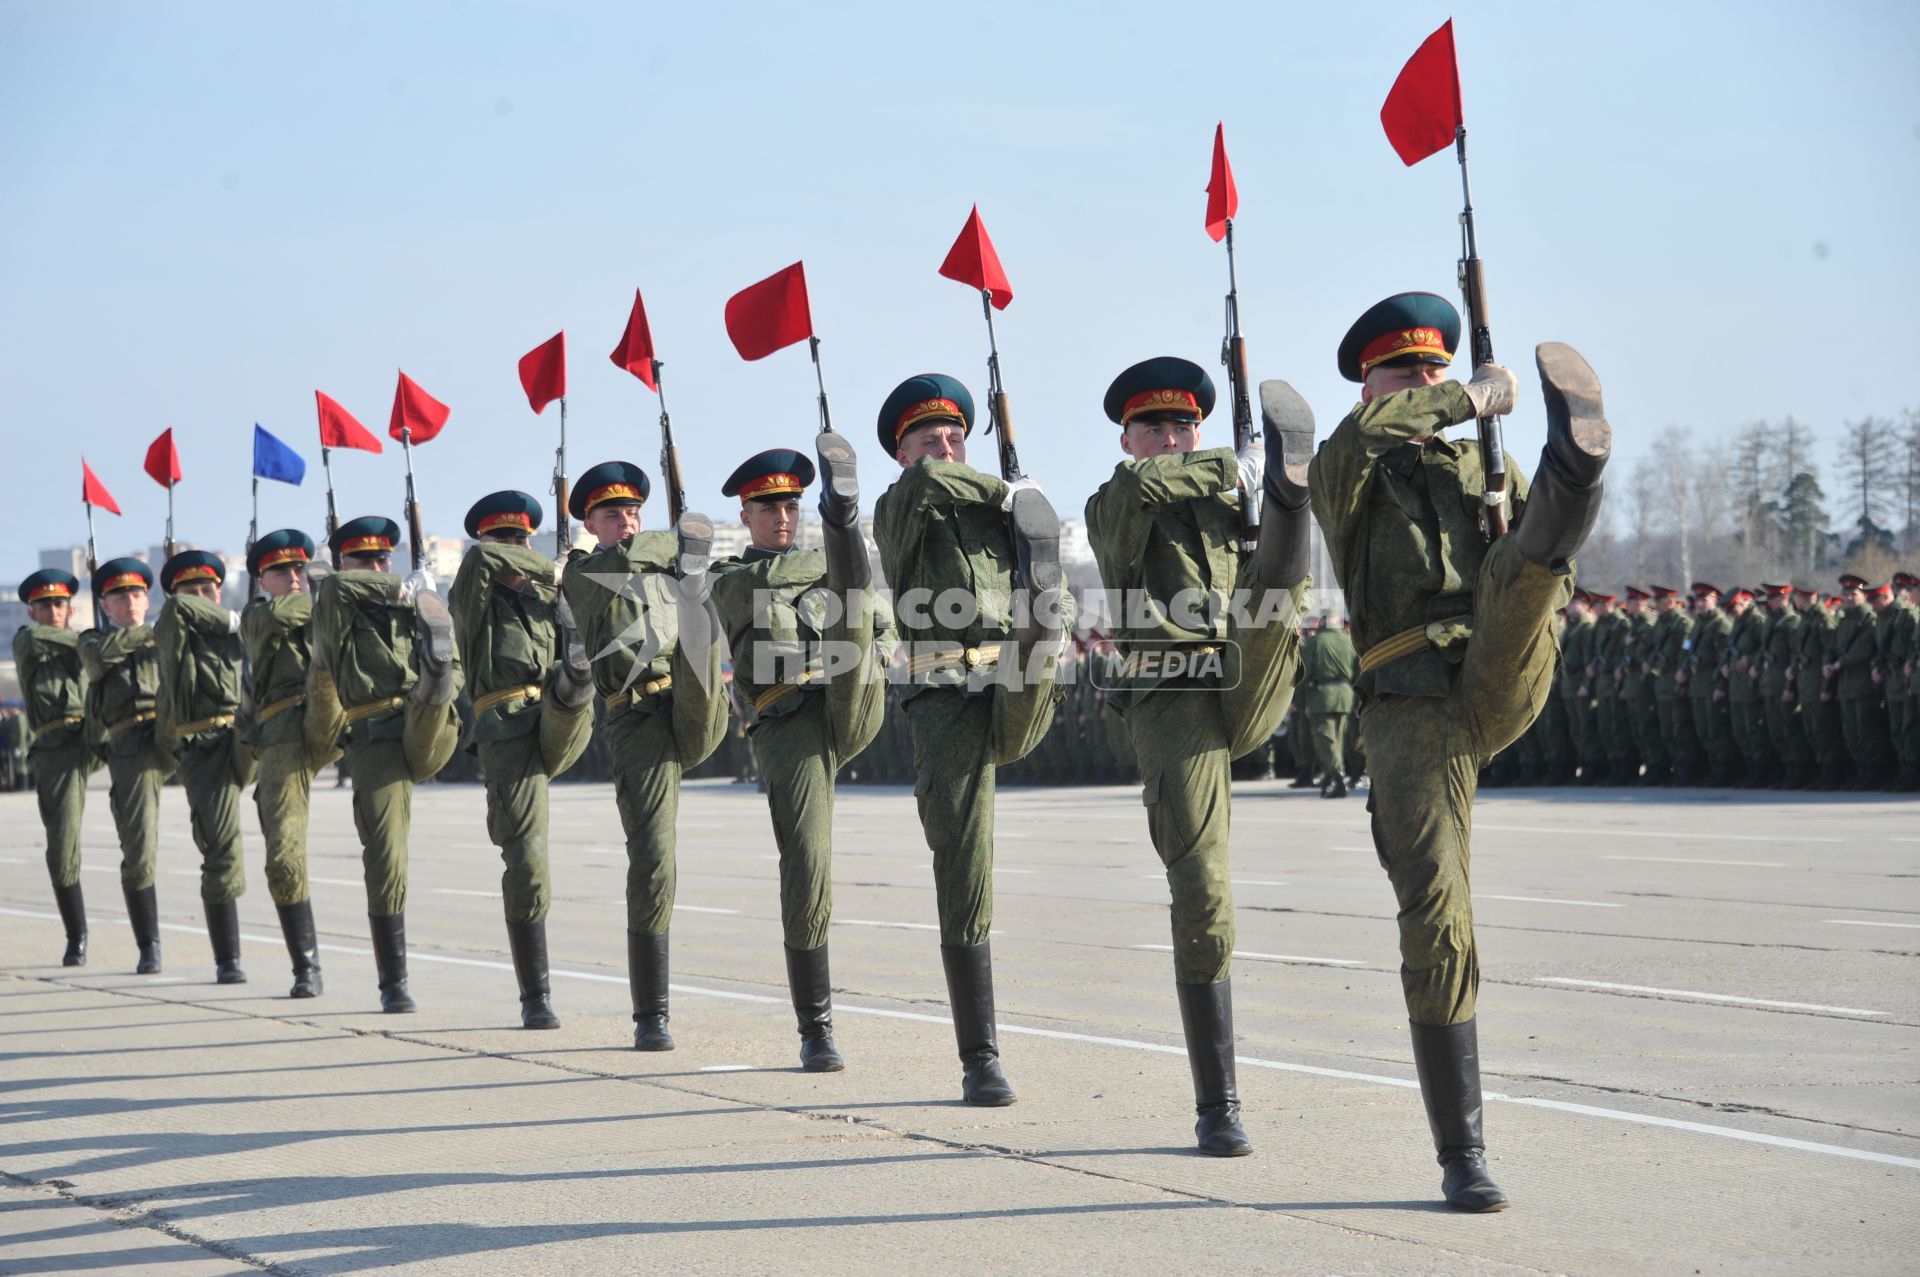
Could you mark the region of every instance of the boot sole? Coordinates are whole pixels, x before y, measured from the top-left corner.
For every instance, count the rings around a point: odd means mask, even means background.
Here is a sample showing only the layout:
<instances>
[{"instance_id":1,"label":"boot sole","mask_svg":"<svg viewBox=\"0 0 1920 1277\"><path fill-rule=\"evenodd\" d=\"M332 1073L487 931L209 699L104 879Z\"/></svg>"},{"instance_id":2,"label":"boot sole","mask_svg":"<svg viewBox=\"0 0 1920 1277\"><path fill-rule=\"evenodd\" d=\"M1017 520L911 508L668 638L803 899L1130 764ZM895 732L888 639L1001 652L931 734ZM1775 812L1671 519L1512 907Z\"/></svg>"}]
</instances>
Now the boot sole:
<instances>
[{"instance_id":1,"label":"boot sole","mask_svg":"<svg viewBox=\"0 0 1920 1277\"><path fill-rule=\"evenodd\" d=\"M1563 433L1579 451L1592 458L1605 458L1611 454L1612 430L1604 415L1600 382L1588 363L1571 347L1562 343L1543 343L1536 347L1536 365L1543 384L1550 430Z\"/></svg>"},{"instance_id":2,"label":"boot sole","mask_svg":"<svg viewBox=\"0 0 1920 1277\"><path fill-rule=\"evenodd\" d=\"M1059 587L1063 580L1059 549L1059 520L1051 505L1041 493L1031 489L1024 489L1014 495L1010 519L1016 539L1016 555L1021 544L1027 547L1029 580L1023 584L1038 590L1050 590Z\"/></svg>"},{"instance_id":3,"label":"boot sole","mask_svg":"<svg viewBox=\"0 0 1920 1277\"><path fill-rule=\"evenodd\" d=\"M423 591L415 598L415 608L423 630L422 647L422 661L435 675L451 667L454 657L453 622L450 613L438 595Z\"/></svg>"},{"instance_id":4,"label":"boot sole","mask_svg":"<svg viewBox=\"0 0 1920 1277\"><path fill-rule=\"evenodd\" d=\"M816 438L816 450L823 482L822 499L823 512L830 496L832 500L843 505L858 505L857 457L850 443L836 432L821 432Z\"/></svg>"},{"instance_id":5,"label":"boot sole","mask_svg":"<svg viewBox=\"0 0 1920 1277\"><path fill-rule=\"evenodd\" d=\"M712 522L704 515L689 511L683 513L675 529L679 539L679 565L682 576L695 576L707 571L711 563L714 528Z\"/></svg>"},{"instance_id":6,"label":"boot sole","mask_svg":"<svg viewBox=\"0 0 1920 1277\"><path fill-rule=\"evenodd\" d=\"M1282 472L1287 482L1296 488L1305 489L1314 448L1315 423L1311 407L1287 381L1275 379L1261 382L1259 388L1263 428L1278 437Z\"/></svg>"}]
</instances>

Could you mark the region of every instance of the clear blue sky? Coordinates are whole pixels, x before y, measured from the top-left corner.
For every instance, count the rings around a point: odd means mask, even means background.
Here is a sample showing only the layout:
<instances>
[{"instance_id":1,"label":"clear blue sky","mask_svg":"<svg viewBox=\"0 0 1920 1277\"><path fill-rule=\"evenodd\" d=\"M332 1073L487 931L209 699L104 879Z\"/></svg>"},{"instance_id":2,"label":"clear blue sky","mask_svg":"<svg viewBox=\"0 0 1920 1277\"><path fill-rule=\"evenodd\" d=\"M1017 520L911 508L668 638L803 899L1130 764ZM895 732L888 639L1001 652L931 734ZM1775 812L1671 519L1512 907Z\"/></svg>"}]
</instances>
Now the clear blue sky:
<instances>
[{"instance_id":1,"label":"clear blue sky","mask_svg":"<svg viewBox=\"0 0 1920 1277\"><path fill-rule=\"evenodd\" d=\"M811 440L814 390L803 346L750 365L735 356L720 321L728 294L804 257L837 423L863 449L869 503L891 473L872 438L877 403L906 374L944 369L983 389L985 345L976 297L934 271L976 200L1017 291L998 331L1024 459L1064 513L1075 513L1118 455L1099 400L1112 374L1142 356L1176 352L1215 367L1226 264L1202 229L1212 127L1223 119L1239 186L1242 305L1254 376L1293 380L1329 430L1354 400L1332 365L1337 338L1366 304L1406 287L1453 293L1458 173L1445 154L1406 170L1380 134L1378 105L1405 57L1451 12L1456 20L1496 341L1532 396L1531 345L1551 338L1579 345L1603 375L1624 461L1669 422L1709 435L1789 412L1820 429L1825 464L1841 420L1920 403L1906 306L1920 277L1920 7L1909 3L1318 6L1012 5L109 4L17 0L0 7L0 476L0 581L30 571L39 547L80 539L79 458L84 450L127 511L101 523L103 556L158 541L165 496L138 468L147 441L171 424L183 456L178 535L237 549L246 531L250 427L257 420L310 456L305 488L263 484L263 523L322 525L313 390L323 388L383 432L399 366L453 407L450 426L417 460L430 531L455 532L470 501L500 486L539 490L549 474L556 415L532 416L515 380L516 357L563 327L571 344L572 469L616 455L656 468L654 398L608 360L636 285L646 293L695 506L731 519L718 484L751 451ZM398 449L336 456L342 515L400 512ZM1531 470L1542 427L1532 406L1510 422L1509 448Z\"/></svg>"}]
</instances>

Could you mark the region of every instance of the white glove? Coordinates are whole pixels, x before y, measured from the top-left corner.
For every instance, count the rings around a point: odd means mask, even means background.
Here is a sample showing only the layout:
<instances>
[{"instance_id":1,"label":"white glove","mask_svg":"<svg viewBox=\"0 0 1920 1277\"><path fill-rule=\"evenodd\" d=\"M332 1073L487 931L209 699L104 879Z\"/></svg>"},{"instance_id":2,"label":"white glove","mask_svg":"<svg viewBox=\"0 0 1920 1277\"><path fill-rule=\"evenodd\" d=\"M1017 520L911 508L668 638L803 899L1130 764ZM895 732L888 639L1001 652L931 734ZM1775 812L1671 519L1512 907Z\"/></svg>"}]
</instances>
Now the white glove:
<instances>
[{"instance_id":1,"label":"white glove","mask_svg":"<svg viewBox=\"0 0 1920 1277\"><path fill-rule=\"evenodd\" d=\"M1264 438L1255 434L1245 446L1236 452L1239 485L1248 494L1260 492L1264 484L1266 457Z\"/></svg>"},{"instance_id":2,"label":"white glove","mask_svg":"<svg viewBox=\"0 0 1920 1277\"><path fill-rule=\"evenodd\" d=\"M228 614L229 618L229 630L230 634L238 634L241 629L242 621L241 612L229 610Z\"/></svg>"},{"instance_id":3,"label":"white glove","mask_svg":"<svg viewBox=\"0 0 1920 1277\"><path fill-rule=\"evenodd\" d=\"M421 592L438 594L437 583L432 575L424 569L418 569L409 574L404 580L401 590L401 598L411 604Z\"/></svg>"},{"instance_id":4,"label":"white glove","mask_svg":"<svg viewBox=\"0 0 1920 1277\"><path fill-rule=\"evenodd\" d=\"M1488 363L1476 368L1465 389L1474 409L1476 418L1509 415L1514 408L1517 394L1517 382L1512 372L1498 364Z\"/></svg>"},{"instance_id":5,"label":"white glove","mask_svg":"<svg viewBox=\"0 0 1920 1277\"><path fill-rule=\"evenodd\" d=\"M1008 491L1001 504L1001 509L1006 512L1011 512L1015 494L1024 490L1031 490L1037 493L1041 491L1040 487L1035 480L1028 476L1023 476L1008 484Z\"/></svg>"}]
</instances>

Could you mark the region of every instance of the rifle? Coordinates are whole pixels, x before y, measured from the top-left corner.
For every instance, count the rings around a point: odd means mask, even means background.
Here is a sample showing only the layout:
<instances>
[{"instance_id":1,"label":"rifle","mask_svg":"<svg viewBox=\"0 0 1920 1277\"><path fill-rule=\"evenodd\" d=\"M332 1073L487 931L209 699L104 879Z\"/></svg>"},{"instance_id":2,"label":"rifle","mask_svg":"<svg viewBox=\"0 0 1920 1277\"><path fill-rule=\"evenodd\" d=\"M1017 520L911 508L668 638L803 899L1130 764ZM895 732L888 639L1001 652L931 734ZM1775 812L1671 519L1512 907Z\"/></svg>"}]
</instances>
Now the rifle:
<instances>
[{"instance_id":1,"label":"rifle","mask_svg":"<svg viewBox=\"0 0 1920 1277\"><path fill-rule=\"evenodd\" d=\"M323 469L326 479L326 531L331 565L335 570L339 570L339 555L335 545L335 536L339 523L337 516L333 483L330 466L330 448L322 446Z\"/></svg>"},{"instance_id":2,"label":"rifle","mask_svg":"<svg viewBox=\"0 0 1920 1277\"><path fill-rule=\"evenodd\" d=\"M983 288L981 292L983 311L989 332L990 352L988 363L989 379L989 423L986 432L997 435L999 465L1002 478L1010 483L1024 477L1019 460L1011 422L1010 407L1003 383L993 323L992 290Z\"/></svg>"},{"instance_id":3,"label":"rifle","mask_svg":"<svg viewBox=\"0 0 1920 1277\"><path fill-rule=\"evenodd\" d=\"M664 390L660 375L663 363L653 358L651 365L657 393L660 399L661 459L660 463L662 482L666 489L670 524L676 526L686 510L684 484L677 447L673 440L669 413L664 402Z\"/></svg>"},{"instance_id":4,"label":"rifle","mask_svg":"<svg viewBox=\"0 0 1920 1277\"><path fill-rule=\"evenodd\" d=\"M92 601L96 628L104 629L112 628L103 608L97 587L98 562L96 553L92 502L85 501L87 524L87 567L89 579L89 590Z\"/></svg>"},{"instance_id":5,"label":"rifle","mask_svg":"<svg viewBox=\"0 0 1920 1277\"><path fill-rule=\"evenodd\" d=\"M1478 253L1467 166L1466 129L1462 123L1456 129L1456 150L1462 179L1463 209L1459 219L1462 229L1462 253L1458 267L1458 278L1468 322L1472 368L1476 369L1494 360L1484 281L1483 265ZM1479 441L1485 476L1482 516L1483 530L1490 541L1506 533L1509 521L1506 506L1507 472L1500 421L1496 415L1478 418Z\"/></svg>"},{"instance_id":6,"label":"rifle","mask_svg":"<svg viewBox=\"0 0 1920 1277\"><path fill-rule=\"evenodd\" d=\"M259 475L252 477L252 512L246 542L246 556L249 564L248 575L248 596L250 600L258 597L260 584L251 567L252 551L258 539L258 491Z\"/></svg>"},{"instance_id":7,"label":"rifle","mask_svg":"<svg viewBox=\"0 0 1920 1277\"><path fill-rule=\"evenodd\" d=\"M571 530L568 506L569 495L566 471L566 400L563 395L560 399L560 436L553 477L553 489L555 497L557 521L555 527L555 561L564 563L571 549Z\"/></svg>"},{"instance_id":8,"label":"rifle","mask_svg":"<svg viewBox=\"0 0 1920 1277\"><path fill-rule=\"evenodd\" d=\"M417 498L414 474L411 463L411 429L403 424L401 435L406 466L405 495L405 515L407 520L412 571L420 572L424 565L423 531L420 507Z\"/></svg>"},{"instance_id":9,"label":"rifle","mask_svg":"<svg viewBox=\"0 0 1920 1277\"><path fill-rule=\"evenodd\" d=\"M1221 361L1226 368L1231 392L1235 452L1242 453L1253 440L1254 425L1244 343L1240 329L1232 218L1225 218L1224 237L1229 267L1229 290L1225 300L1225 333L1221 349ZM1250 551L1258 540L1259 530L1256 493L1244 493L1242 504L1242 540Z\"/></svg>"}]
</instances>

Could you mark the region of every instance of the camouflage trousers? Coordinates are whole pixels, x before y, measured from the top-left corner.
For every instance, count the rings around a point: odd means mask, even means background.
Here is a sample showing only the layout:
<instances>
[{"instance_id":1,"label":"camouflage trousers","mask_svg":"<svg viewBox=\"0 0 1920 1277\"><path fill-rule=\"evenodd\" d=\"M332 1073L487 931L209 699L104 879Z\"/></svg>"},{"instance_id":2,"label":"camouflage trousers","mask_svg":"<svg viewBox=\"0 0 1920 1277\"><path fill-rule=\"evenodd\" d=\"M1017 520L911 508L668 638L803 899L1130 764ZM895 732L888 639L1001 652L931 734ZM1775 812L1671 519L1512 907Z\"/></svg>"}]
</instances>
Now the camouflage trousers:
<instances>
[{"instance_id":1,"label":"camouflage trousers","mask_svg":"<svg viewBox=\"0 0 1920 1277\"><path fill-rule=\"evenodd\" d=\"M1646 765L1655 773L1668 766L1670 761L1663 743L1657 710L1651 695L1631 695L1623 703L1632 736L1635 761Z\"/></svg>"},{"instance_id":2,"label":"camouflage trousers","mask_svg":"<svg viewBox=\"0 0 1920 1277\"><path fill-rule=\"evenodd\" d=\"M1529 727L1551 693L1558 652L1550 617L1570 596L1572 582L1522 558L1505 536L1490 547L1475 584L1474 630L1446 698L1382 696L1369 699L1359 715L1367 743L1372 784L1368 805L1377 857L1389 875L1398 901L1402 984L1410 1020L1421 1025L1447 1025L1474 1019L1479 975L1470 890L1471 811L1482 766Z\"/></svg>"},{"instance_id":3,"label":"camouflage trousers","mask_svg":"<svg viewBox=\"0 0 1920 1277\"><path fill-rule=\"evenodd\" d=\"M435 706L409 699L403 708L356 725L343 747L353 786L353 814L361 844L368 916L388 916L404 912L407 896L412 794L416 783L432 778L450 758L460 736L460 722L452 704Z\"/></svg>"},{"instance_id":4,"label":"camouflage trousers","mask_svg":"<svg viewBox=\"0 0 1920 1277\"><path fill-rule=\"evenodd\" d=\"M1323 775L1345 775L1347 759L1346 743L1354 716L1350 713L1315 713L1309 715L1315 764Z\"/></svg>"},{"instance_id":5,"label":"camouflage trousers","mask_svg":"<svg viewBox=\"0 0 1920 1277\"><path fill-rule=\"evenodd\" d=\"M1799 720L1799 706L1779 690L1763 694L1763 702L1768 736L1775 754L1783 767L1791 773L1804 770L1812 761L1806 735Z\"/></svg>"},{"instance_id":6,"label":"camouflage trousers","mask_svg":"<svg viewBox=\"0 0 1920 1277\"><path fill-rule=\"evenodd\" d=\"M711 653L704 680L696 678L691 659L680 647L674 651L671 689L609 711L603 725L613 764L615 797L624 832L628 859L626 898L629 932L641 936L668 932L677 884L676 838L679 789L683 772L705 760L724 738L729 703L720 675L717 645Z\"/></svg>"},{"instance_id":7,"label":"camouflage trousers","mask_svg":"<svg viewBox=\"0 0 1920 1277\"><path fill-rule=\"evenodd\" d=\"M1656 698L1655 705L1663 747L1672 766L1678 770L1692 770L1700 764L1701 756L1697 740L1693 730L1690 702L1682 697Z\"/></svg>"},{"instance_id":8,"label":"camouflage trousers","mask_svg":"<svg viewBox=\"0 0 1920 1277\"><path fill-rule=\"evenodd\" d=\"M201 894L203 902L213 905L236 901L245 891L245 880L240 813L240 791L253 778L254 762L251 750L239 741L237 732L230 726L183 741L179 749L180 775L188 803L193 840L201 855Z\"/></svg>"},{"instance_id":9,"label":"camouflage trousers","mask_svg":"<svg viewBox=\"0 0 1920 1277\"><path fill-rule=\"evenodd\" d=\"M93 753L84 743L63 748L34 750L30 759L39 815L46 835L46 862L51 882L57 889L75 884L81 871L80 838L88 778L95 765Z\"/></svg>"},{"instance_id":10,"label":"camouflage trousers","mask_svg":"<svg viewBox=\"0 0 1920 1277\"><path fill-rule=\"evenodd\" d=\"M1870 775L1887 767L1891 752L1883 706L1877 699L1869 697L1841 698L1839 704L1842 730L1847 748L1859 770Z\"/></svg>"},{"instance_id":11,"label":"camouflage trousers","mask_svg":"<svg viewBox=\"0 0 1920 1277\"><path fill-rule=\"evenodd\" d=\"M1170 892L1175 981L1182 984L1210 984L1230 977L1235 928L1229 861L1232 760L1263 744L1286 714L1300 677L1298 615L1310 606L1310 580L1290 590L1289 609L1265 627L1234 634L1238 663L1223 688L1162 686L1127 709L1124 715L1139 762L1150 838L1166 874ZM1257 599L1254 614L1267 610Z\"/></svg>"},{"instance_id":12,"label":"camouflage trousers","mask_svg":"<svg viewBox=\"0 0 1920 1277\"><path fill-rule=\"evenodd\" d=\"M1733 738L1729 708L1726 699L1715 699L1710 695L1693 695L1688 698L1699 758L1718 772L1724 773L1732 770L1738 757Z\"/></svg>"},{"instance_id":13,"label":"camouflage trousers","mask_svg":"<svg viewBox=\"0 0 1920 1277\"><path fill-rule=\"evenodd\" d=\"M548 782L576 763L590 741L593 722L592 698L574 708L566 708L551 696L553 675L549 676L546 696L537 701L523 701L513 708L517 716L534 718L524 735L478 743L478 754L485 777L488 837L499 850L504 865L501 884L505 921L516 924L545 921L550 908L552 891L548 852Z\"/></svg>"},{"instance_id":14,"label":"camouflage trousers","mask_svg":"<svg viewBox=\"0 0 1920 1277\"><path fill-rule=\"evenodd\" d=\"M123 892L131 893L155 885L160 793L173 769L153 745L151 724L130 729L144 737L138 750L110 755L108 762L110 781L109 801L122 854L120 874Z\"/></svg>"}]
</instances>

